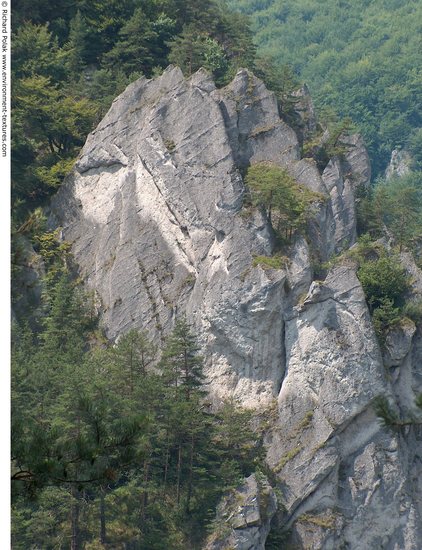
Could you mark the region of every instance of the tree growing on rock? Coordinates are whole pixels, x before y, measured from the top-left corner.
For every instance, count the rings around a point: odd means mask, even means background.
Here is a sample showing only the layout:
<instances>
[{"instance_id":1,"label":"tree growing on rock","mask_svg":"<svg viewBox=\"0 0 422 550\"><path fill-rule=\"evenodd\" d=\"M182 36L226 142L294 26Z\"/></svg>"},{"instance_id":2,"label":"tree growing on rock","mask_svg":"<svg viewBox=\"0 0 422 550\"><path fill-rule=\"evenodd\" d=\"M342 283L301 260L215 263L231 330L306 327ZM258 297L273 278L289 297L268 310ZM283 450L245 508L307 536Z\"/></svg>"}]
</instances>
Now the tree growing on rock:
<instances>
[{"instance_id":1,"label":"tree growing on rock","mask_svg":"<svg viewBox=\"0 0 422 550\"><path fill-rule=\"evenodd\" d=\"M325 199L322 195L311 191L298 183L285 169L267 162L260 162L251 166L248 170L245 181L248 186L253 206L262 207L278 237L286 241L291 239L295 231L303 229L312 216L312 205Z\"/></svg>"}]
</instances>

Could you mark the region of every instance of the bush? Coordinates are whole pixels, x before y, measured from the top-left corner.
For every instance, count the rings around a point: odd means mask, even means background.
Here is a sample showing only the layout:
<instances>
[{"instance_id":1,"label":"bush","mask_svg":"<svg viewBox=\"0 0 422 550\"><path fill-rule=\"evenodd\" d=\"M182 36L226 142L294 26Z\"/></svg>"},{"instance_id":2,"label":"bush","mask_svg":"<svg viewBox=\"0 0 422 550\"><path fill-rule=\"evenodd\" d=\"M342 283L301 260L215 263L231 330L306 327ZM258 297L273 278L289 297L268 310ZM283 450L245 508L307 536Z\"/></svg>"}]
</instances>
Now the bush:
<instances>
[{"instance_id":1,"label":"bush","mask_svg":"<svg viewBox=\"0 0 422 550\"><path fill-rule=\"evenodd\" d=\"M384 343L386 331L390 328L399 323L402 318L402 316L399 308L395 308L393 305L393 301L387 298L381 298L381 304L374 310L372 318L374 327L377 335L382 344Z\"/></svg>"},{"instance_id":2,"label":"bush","mask_svg":"<svg viewBox=\"0 0 422 550\"><path fill-rule=\"evenodd\" d=\"M268 162L261 162L251 166L248 170L245 180L250 192L253 205L264 208L267 216L275 232L280 239L290 240L295 231L302 229L312 217L312 203L324 201L325 197L318 193L313 192L301 185L283 168Z\"/></svg>"},{"instance_id":3,"label":"bush","mask_svg":"<svg viewBox=\"0 0 422 550\"><path fill-rule=\"evenodd\" d=\"M404 293L409 289L409 278L406 273L398 258L383 253L376 260L362 261L357 273L359 279L361 283L371 312L380 307L387 307L387 300L391 301L391 305L397 306L401 305Z\"/></svg>"},{"instance_id":4,"label":"bush","mask_svg":"<svg viewBox=\"0 0 422 550\"><path fill-rule=\"evenodd\" d=\"M418 324L422 322L422 300L419 300L419 301L407 303L403 309L404 314L409 318L415 323Z\"/></svg>"}]
</instances>

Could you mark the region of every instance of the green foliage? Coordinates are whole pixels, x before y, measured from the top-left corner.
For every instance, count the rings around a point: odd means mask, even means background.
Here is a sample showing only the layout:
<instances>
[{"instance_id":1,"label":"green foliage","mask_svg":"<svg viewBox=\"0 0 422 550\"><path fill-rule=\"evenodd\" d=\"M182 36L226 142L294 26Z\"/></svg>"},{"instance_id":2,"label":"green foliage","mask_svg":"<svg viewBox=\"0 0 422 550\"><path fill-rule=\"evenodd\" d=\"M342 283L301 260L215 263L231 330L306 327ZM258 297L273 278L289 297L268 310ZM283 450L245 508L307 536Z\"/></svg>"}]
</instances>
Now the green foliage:
<instances>
[{"instance_id":1,"label":"green foliage","mask_svg":"<svg viewBox=\"0 0 422 550\"><path fill-rule=\"evenodd\" d=\"M147 16L142 8L137 8L130 19L123 26L119 32L119 39L111 50L104 55L104 63L106 67L113 67L113 65L118 64L123 67L124 72L128 75L134 72L140 72L150 75L154 66L165 64L168 51L167 43L170 39L174 31L176 21L161 13L156 20L152 20Z\"/></svg>"},{"instance_id":2,"label":"green foliage","mask_svg":"<svg viewBox=\"0 0 422 550\"><path fill-rule=\"evenodd\" d=\"M234 74L236 67L240 65L242 51L236 49L236 43L231 36L210 33L209 31L199 30L196 25L192 24L184 27L182 33L175 38L170 44L169 61L181 67L185 74L190 75L197 70L202 67L208 70L212 73L217 85L225 85Z\"/></svg>"},{"instance_id":3,"label":"green foliage","mask_svg":"<svg viewBox=\"0 0 422 550\"><path fill-rule=\"evenodd\" d=\"M39 75L32 75L17 81L14 88L13 123L15 127L13 146L12 169L12 199L15 204L22 200L30 209L31 203L36 207L43 198L47 197L56 189L71 166L78 150L92 126L96 113L96 107L87 99L74 96L59 89L52 81L50 77Z\"/></svg>"},{"instance_id":4,"label":"green foliage","mask_svg":"<svg viewBox=\"0 0 422 550\"><path fill-rule=\"evenodd\" d=\"M204 398L202 362L194 334L185 319L179 319L164 346L157 369L158 351L145 334L132 330L121 336L114 347L103 342L97 347L94 336L95 320L89 300L64 273L50 285L49 295L44 298L45 316L39 333L35 334L26 326L15 326L12 368L13 423L12 453L13 505L13 543L16 548L26 547L39 541L43 548L52 549L71 537L86 548L98 548L98 532L102 541L113 546L132 544L141 549L198 547L222 493L238 484L241 477L253 471L262 451L251 428L252 414L227 402L217 414L212 414ZM54 235L46 233L39 240L47 258L54 258Z\"/></svg>"},{"instance_id":5,"label":"green foliage","mask_svg":"<svg viewBox=\"0 0 422 550\"><path fill-rule=\"evenodd\" d=\"M315 131L306 137L302 148L304 157L313 158L316 162L321 173L326 167L331 158L337 158L344 161L344 155L350 148L345 140L356 129L350 118L341 119L330 109L323 109L320 114L321 120L317 123Z\"/></svg>"},{"instance_id":6,"label":"green foliage","mask_svg":"<svg viewBox=\"0 0 422 550\"><path fill-rule=\"evenodd\" d=\"M410 425L419 426L422 424L421 418L418 412L416 415L412 414L409 417L403 418L394 410L388 399L384 396L378 396L374 402L374 409L380 421L383 425L397 431L401 427ZM422 393L415 398L415 404L418 409L422 409Z\"/></svg>"},{"instance_id":7,"label":"green foliage","mask_svg":"<svg viewBox=\"0 0 422 550\"><path fill-rule=\"evenodd\" d=\"M263 269L269 268L274 269L283 269L289 261L287 257L278 255L272 256L255 256L253 259L252 266L255 267L259 265L263 267Z\"/></svg>"},{"instance_id":8,"label":"green foliage","mask_svg":"<svg viewBox=\"0 0 422 550\"><path fill-rule=\"evenodd\" d=\"M190 399L192 392L200 388L204 377L202 370L203 366L202 359L198 354L199 347L190 327L185 319L179 319L176 323L175 327L167 342L162 354L160 365L165 383L174 390L176 400L181 390L186 400Z\"/></svg>"},{"instance_id":9,"label":"green foliage","mask_svg":"<svg viewBox=\"0 0 422 550\"><path fill-rule=\"evenodd\" d=\"M70 22L68 39L63 49L63 54L65 61L66 68L71 75L76 74L86 67L87 61L89 57L89 28L84 18L79 10L78 10L75 17Z\"/></svg>"},{"instance_id":10,"label":"green foliage","mask_svg":"<svg viewBox=\"0 0 422 550\"><path fill-rule=\"evenodd\" d=\"M389 254L381 244L372 241L370 235L366 234L359 239L356 247L350 250L346 255L357 261L359 265L357 275L362 285L372 318L375 330L381 344L383 345L387 331L402 321L406 315L405 299L410 287L410 278L402 264L398 255L391 252ZM417 317L417 307L415 313Z\"/></svg>"},{"instance_id":11,"label":"green foliage","mask_svg":"<svg viewBox=\"0 0 422 550\"><path fill-rule=\"evenodd\" d=\"M412 158L413 163L412 168L416 171L422 171L422 128L416 128L410 135L406 146Z\"/></svg>"},{"instance_id":12,"label":"green foliage","mask_svg":"<svg viewBox=\"0 0 422 550\"><path fill-rule=\"evenodd\" d=\"M43 25L35 25L31 23L27 24L19 28L13 40L12 49L13 77L21 79L32 77L37 75L56 80L61 80L64 76L63 68L59 53L58 40L49 30L47 24Z\"/></svg>"},{"instance_id":13,"label":"green foliage","mask_svg":"<svg viewBox=\"0 0 422 550\"><path fill-rule=\"evenodd\" d=\"M382 344L384 341L387 330L398 324L402 320L402 315L400 309L393 306L393 300L385 297L379 299L378 306L373 311L372 320L377 336Z\"/></svg>"},{"instance_id":14,"label":"green foliage","mask_svg":"<svg viewBox=\"0 0 422 550\"><path fill-rule=\"evenodd\" d=\"M374 407L377 415L385 426L395 427L399 422L399 418L396 412L393 411L388 401L385 397L381 396L375 400Z\"/></svg>"},{"instance_id":15,"label":"green foliage","mask_svg":"<svg viewBox=\"0 0 422 550\"><path fill-rule=\"evenodd\" d=\"M422 182L420 173L411 173L402 177L378 181L372 191L361 206L363 222L360 224L377 237L386 228L392 233L400 249L407 246L412 250L418 242L422 241Z\"/></svg>"},{"instance_id":16,"label":"green foliage","mask_svg":"<svg viewBox=\"0 0 422 550\"><path fill-rule=\"evenodd\" d=\"M295 231L303 229L311 218L313 205L324 200L323 196L313 192L296 182L287 172L284 168L265 162L261 162L251 166L248 170L245 180L250 192L252 204L264 208L268 218L279 238L288 241L292 238Z\"/></svg>"},{"instance_id":17,"label":"green foliage","mask_svg":"<svg viewBox=\"0 0 422 550\"><path fill-rule=\"evenodd\" d=\"M412 320L416 324L422 323L422 300L412 302L407 302L404 307L403 310L404 315Z\"/></svg>"},{"instance_id":18,"label":"green foliage","mask_svg":"<svg viewBox=\"0 0 422 550\"><path fill-rule=\"evenodd\" d=\"M421 117L417 107L421 102L421 74L419 68L422 64L418 23L422 16L422 5L416 0L407 0L403 2L388 2L377 0L369 3L362 0L351 3L343 3L332 0L321 2L314 0L230 0L229 5L250 16L260 56L269 59L276 65L289 64L300 78L308 84L318 110L329 107L335 110L341 118L350 117L363 134L369 149L375 175L379 174L385 169L393 148L411 143L415 150L420 139Z\"/></svg>"},{"instance_id":19,"label":"green foliage","mask_svg":"<svg viewBox=\"0 0 422 550\"><path fill-rule=\"evenodd\" d=\"M358 270L357 274L364 290L367 301L371 311L381 306L388 307L386 300L391 301L391 304L401 305L403 294L407 291L409 283L409 279L399 259L392 255L390 256L385 253L376 259L362 262Z\"/></svg>"}]
</instances>

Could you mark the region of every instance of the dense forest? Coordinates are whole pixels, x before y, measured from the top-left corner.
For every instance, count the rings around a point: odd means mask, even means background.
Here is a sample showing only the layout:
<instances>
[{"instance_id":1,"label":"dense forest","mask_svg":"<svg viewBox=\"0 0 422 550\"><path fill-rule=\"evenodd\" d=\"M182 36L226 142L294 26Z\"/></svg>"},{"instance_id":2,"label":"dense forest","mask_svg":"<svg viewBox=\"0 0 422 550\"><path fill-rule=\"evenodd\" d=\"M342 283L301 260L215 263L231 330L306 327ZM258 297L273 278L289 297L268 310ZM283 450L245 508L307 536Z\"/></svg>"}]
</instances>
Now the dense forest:
<instances>
[{"instance_id":1,"label":"dense forest","mask_svg":"<svg viewBox=\"0 0 422 550\"><path fill-rule=\"evenodd\" d=\"M414 171L405 177L379 181L358 198L360 244L353 252L380 342L387 329L407 316L420 323L422 307L405 305L410 284L398 254L411 249L420 266L422 198L420 172L420 89L417 2L342 3L305 0L280 2L244 0L230 2L243 13L232 11L222 2L210 0L36 1L15 0L13 8L12 90L12 241L14 282L19 279L28 246L42 261L44 272L40 302L15 318L12 341L12 489L13 547L17 549L40 548L122 548L133 550L198 548L212 525L218 500L248 474L264 468L261 426L266 419L254 417L229 400L216 413L208 402L197 338L183 316L158 349L145 334L132 330L113 343L106 340L99 323L94 296L88 295L75 275L68 244L48 227L44 208L71 168L88 134L102 118L113 100L134 78L158 76L170 63L179 65L187 76L203 66L213 74L218 87L227 84L240 66L252 69L277 94L283 118L295 126L293 91L306 80L315 98L320 111L317 133L302 144L304 156L313 156L322 167L330 155L342 155L340 135L353 128L348 116L367 139L376 173L383 171L394 146L406 147L412 154ZM267 168L264 177L257 167L250 169L245 179L250 191L248 206L271 210L275 229L286 240L305 228L310 203L319 198L295 183L283 170ZM388 253L375 242L386 233L393 236L394 248ZM323 152L312 145L327 128L331 134ZM14 287L14 304L20 300L19 288Z\"/></svg>"},{"instance_id":2,"label":"dense forest","mask_svg":"<svg viewBox=\"0 0 422 550\"><path fill-rule=\"evenodd\" d=\"M211 412L210 404L204 398L202 363L194 335L184 319L180 319L161 350L161 358L157 365L159 351L145 334L132 330L121 337L114 347L103 340L96 324L89 298L76 288L64 271L50 285L41 329L35 334L26 326L16 329L12 354L12 499L12 542L15 549L102 548L108 543L114 548L153 549L181 549L197 547L214 517L216 504L221 496L260 465L260 432L251 428L252 413L238 409L233 402L226 402L217 415Z\"/></svg>"},{"instance_id":3,"label":"dense forest","mask_svg":"<svg viewBox=\"0 0 422 550\"><path fill-rule=\"evenodd\" d=\"M334 112L341 117L350 117L363 135L370 154L374 172L377 176L384 170L395 147L407 148L412 151L416 163L421 163L422 135L421 102L422 80L421 76L422 54L420 41L422 12L422 4L416 0L386 0L345 2L338 0L230 0L230 6L250 16L255 40L261 54L277 64L289 64L300 78L308 84L313 98L319 111Z\"/></svg>"}]
</instances>

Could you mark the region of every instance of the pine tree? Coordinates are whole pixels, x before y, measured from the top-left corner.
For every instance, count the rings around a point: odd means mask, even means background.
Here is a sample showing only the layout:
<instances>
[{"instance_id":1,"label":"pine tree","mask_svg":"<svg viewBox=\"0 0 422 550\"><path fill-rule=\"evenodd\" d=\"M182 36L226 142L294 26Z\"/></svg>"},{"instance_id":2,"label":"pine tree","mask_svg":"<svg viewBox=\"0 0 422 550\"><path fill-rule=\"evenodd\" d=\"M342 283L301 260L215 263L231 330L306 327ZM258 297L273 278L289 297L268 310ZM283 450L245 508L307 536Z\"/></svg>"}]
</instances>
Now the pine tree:
<instances>
[{"instance_id":1,"label":"pine tree","mask_svg":"<svg viewBox=\"0 0 422 550\"><path fill-rule=\"evenodd\" d=\"M133 394L135 386L141 386L146 383L147 369L156 357L157 351L156 347L150 342L145 333L139 332L133 329L122 336L113 350L113 360L118 368L121 372L121 376L127 379L129 391Z\"/></svg>"},{"instance_id":2,"label":"pine tree","mask_svg":"<svg viewBox=\"0 0 422 550\"><path fill-rule=\"evenodd\" d=\"M107 66L111 67L118 63L126 75L136 72L145 72L149 74L152 68L156 64L154 56L154 48L159 36L151 20L147 18L142 8L137 8L134 12L131 18L127 21L119 32L119 39L111 50L104 57Z\"/></svg>"},{"instance_id":3,"label":"pine tree","mask_svg":"<svg viewBox=\"0 0 422 550\"><path fill-rule=\"evenodd\" d=\"M80 79L81 71L86 67L89 48L89 29L79 9L70 23L69 37L64 49L66 53L66 65L70 74L71 81Z\"/></svg>"},{"instance_id":4,"label":"pine tree","mask_svg":"<svg viewBox=\"0 0 422 550\"><path fill-rule=\"evenodd\" d=\"M164 348L160 365L163 375L165 383L174 390L176 397L180 399L182 394L185 400L189 401L191 395L194 390L199 391L204 379L202 357L198 355L199 347L186 318L177 320L173 331L169 337Z\"/></svg>"},{"instance_id":5,"label":"pine tree","mask_svg":"<svg viewBox=\"0 0 422 550\"><path fill-rule=\"evenodd\" d=\"M182 33L175 38L170 44L169 62L179 66L186 75L190 76L205 64L205 42L207 35L204 31L199 31L195 25L191 24L185 26Z\"/></svg>"}]
</instances>

